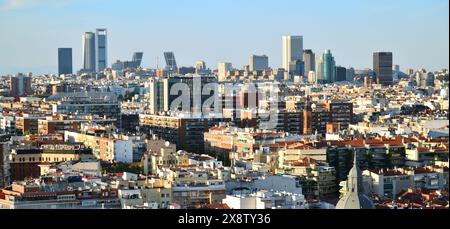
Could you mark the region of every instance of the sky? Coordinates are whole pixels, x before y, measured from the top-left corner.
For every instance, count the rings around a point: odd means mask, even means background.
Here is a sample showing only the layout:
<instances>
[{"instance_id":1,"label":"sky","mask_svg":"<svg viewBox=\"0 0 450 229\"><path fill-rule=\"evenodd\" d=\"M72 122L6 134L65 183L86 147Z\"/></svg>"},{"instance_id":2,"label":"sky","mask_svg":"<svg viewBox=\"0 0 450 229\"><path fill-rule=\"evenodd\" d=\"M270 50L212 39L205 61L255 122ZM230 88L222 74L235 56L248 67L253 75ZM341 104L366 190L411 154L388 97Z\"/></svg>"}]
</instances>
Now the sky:
<instances>
[{"instance_id":1,"label":"sky","mask_svg":"<svg viewBox=\"0 0 450 229\"><path fill-rule=\"evenodd\" d=\"M174 51L179 66L193 66L197 60L204 60L209 68L216 69L218 62L231 62L233 66L239 68L247 64L249 56L253 54L268 55L270 66L275 68L281 65L282 35L304 35L304 48L313 50L317 55L321 55L325 49L331 49L338 65L360 69L372 67L372 52L377 51L392 51L394 55L394 64L398 64L402 70L409 68L424 68L431 71L449 67L449 0L288 0L0 0L0 74L14 74L18 72L32 72L37 74L57 73L57 48L70 46L73 50L74 71L81 68L81 38L83 33L100 28L108 28L108 59L109 65L116 60L129 60L135 51L144 51L143 66L155 68L159 58L159 66L163 66L163 51Z\"/></svg>"}]
</instances>

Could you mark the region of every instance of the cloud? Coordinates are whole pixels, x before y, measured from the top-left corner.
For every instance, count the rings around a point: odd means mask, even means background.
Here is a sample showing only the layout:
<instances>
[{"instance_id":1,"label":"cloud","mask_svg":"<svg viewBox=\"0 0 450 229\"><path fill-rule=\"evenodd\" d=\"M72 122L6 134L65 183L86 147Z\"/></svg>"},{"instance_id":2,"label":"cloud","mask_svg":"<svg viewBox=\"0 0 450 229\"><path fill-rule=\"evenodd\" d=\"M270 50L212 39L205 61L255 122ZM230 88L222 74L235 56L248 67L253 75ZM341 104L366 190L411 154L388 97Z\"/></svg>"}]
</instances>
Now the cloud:
<instances>
[{"instance_id":1,"label":"cloud","mask_svg":"<svg viewBox=\"0 0 450 229\"><path fill-rule=\"evenodd\" d=\"M62 2L62 0L5 0L1 2L0 3L0 10L3 11L9 11L27 8L33 7L33 6L41 4L45 4L58 3Z\"/></svg>"}]
</instances>

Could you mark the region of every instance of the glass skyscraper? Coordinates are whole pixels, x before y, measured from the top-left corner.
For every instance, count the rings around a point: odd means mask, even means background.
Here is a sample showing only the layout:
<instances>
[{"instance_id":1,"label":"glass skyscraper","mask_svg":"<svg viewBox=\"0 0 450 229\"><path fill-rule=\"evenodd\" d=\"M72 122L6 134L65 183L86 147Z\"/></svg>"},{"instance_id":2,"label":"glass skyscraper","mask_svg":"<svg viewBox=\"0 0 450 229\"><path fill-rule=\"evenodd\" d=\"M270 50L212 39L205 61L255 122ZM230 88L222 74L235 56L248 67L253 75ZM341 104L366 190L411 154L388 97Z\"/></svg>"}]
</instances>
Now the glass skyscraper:
<instances>
[{"instance_id":1,"label":"glass skyscraper","mask_svg":"<svg viewBox=\"0 0 450 229\"><path fill-rule=\"evenodd\" d=\"M66 74L71 74L73 73L72 58L72 48L59 48L58 51L58 73L59 75Z\"/></svg>"},{"instance_id":2,"label":"glass skyscraper","mask_svg":"<svg viewBox=\"0 0 450 229\"><path fill-rule=\"evenodd\" d=\"M328 48L328 51L327 49L320 60L319 59L318 68L319 68L317 77L319 82L325 83L329 83L336 82L336 65L334 57L333 57L331 52Z\"/></svg>"},{"instance_id":3,"label":"glass skyscraper","mask_svg":"<svg viewBox=\"0 0 450 229\"><path fill-rule=\"evenodd\" d=\"M99 72L103 71L107 66L107 30L105 29L97 29L96 32L96 50L95 48L96 54L95 52L96 58L96 71Z\"/></svg>"},{"instance_id":4,"label":"glass skyscraper","mask_svg":"<svg viewBox=\"0 0 450 229\"><path fill-rule=\"evenodd\" d=\"M315 71L315 55L313 51L309 49L307 49L303 51L304 70L304 74L307 75L311 71Z\"/></svg>"},{"instance_id":5,"label":"glass skyscraper","mask_svg":"<svg viewBox=\"0 0 450 229\"><path fill-rule=\"evenodd\" d=\"M377 82L378 83L382 85L391 85L393 82L393 56L392 52L375 52L373 55L373 68Z\"/></svg>"},{"instance_id":6,"label":"glass skyscraper","mask_svg":"<svg viewBox=\"0 0 450 229\"><path fill-rule=\"evenodd\" d=\"M83 34L82 43L82 54L83 70L88 72L92 72L96 71L96 53L95 51L96 47L96 43L95 34L91 32L86 32Z\"/></svg>"}]
</instances>

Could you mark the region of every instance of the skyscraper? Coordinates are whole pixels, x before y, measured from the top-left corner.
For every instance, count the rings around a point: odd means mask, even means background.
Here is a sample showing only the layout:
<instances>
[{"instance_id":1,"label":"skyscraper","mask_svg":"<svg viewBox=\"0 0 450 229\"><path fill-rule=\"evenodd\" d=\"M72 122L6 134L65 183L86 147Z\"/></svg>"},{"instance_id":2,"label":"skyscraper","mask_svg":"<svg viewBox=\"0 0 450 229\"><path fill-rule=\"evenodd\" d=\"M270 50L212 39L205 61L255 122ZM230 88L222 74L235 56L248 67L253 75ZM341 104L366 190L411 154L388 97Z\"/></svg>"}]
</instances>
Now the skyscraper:
<instances>
[{"instance_id":1,"label":"skyscraper","mask_svg":"<svg viewBox=\"0 0 450 229\"><path fill-rule=\"evenodd\" d=\"M318 62L317 67L317 74L318 72L317 78L319 82L326 83L331 83L336 81L336 64L331 52L329 49L327 49Z\"/></svg>"},{"instance_id":2,"label":"skyscraper","mask_svg":"<svg viewBox=\"0 0 450 229\"><path fill-rule=\"evenodd\" d=\"M73 73L72 60L72 48L59 48L58 51L58 73L59 75L64 74L71 74Z\"/></svg>"},{"instance_id":3,"label":"skyscraper","mask_svg":"<svg viewBox=\"0 0 450 229\"><path fill-rule=\"evenodd\" d=\"M391 85L393 81L393 56L392 52L376 52L374 53L373 54L373 70L375 74L375 77L376 81L382 85Z\"/></svg>"},{"instance_id":4,"label":"skyscraper","mask_svg":"<svg viewBox=\"0 0 450 229\"><path fill-rule=\"evenodd\" d=\"M174 53L172 52L164 52L164 57L166 62L166 66L167 70L173 71L177 70L177 65Z\"/></svg>"},{"instance_id":5,"label":"skyscraper","mask_svg":"<svg viewBox=\"0 0 450 229\"><path fill-rule=\"evenodd\" d=\"M142 63L143 53L144 52L135 52L134 54L133 52L132 62L134 62L138 68L139 67L140 67Z\"/></svg>"},{"instance_id":6,"label":"skyscraper","mask_svg":"<svg viewBox=\"0 0 450 229\"><path fill-rule=\"evenodd\" d=\"M219 63L218 68L218 78L219 82L227 81L226 80L228 72L232 70L232 64L230 63Z\"/></svg>"},{"instance_id":7,"label":"skyscraper","mask_svg":"<svg viewBox=\"0 0 450 229\"><path fill-rule=\"evenodd\" d=\"M96 42L95 54L96 62L96 71L99 72L103 71L107 66L107 30L105 29L97 29L95 38Z\"/></svg>"},{"instance_id":8,"label":"skyscraper","mask_svg":"<svg viewBox=\"0 0 450 229\"><path fill-rule=\"evenodd\" d=\"M96 48L95 41L96 43L95 34L91 32L86 32L83 34L82 41L82 54L83 70L89 72L94 72L96 69L96 52L95 50Z\"/></svg>"},{"instance_id":9,"label":"skyscraper","mask_svg":"<svg viewBox=\"0 0 450 229\"><path fill-rule=\"evenodd\" d=\"M313 51L309 49L307 49L303 51L303 55L304 69L304 74L307 75L308 75L310 71L316 71L315 66L316 65L315 60L315 55Z\"/></svg>"},{"instance_id":10,"label":"skyscraper","mask_svg":"<svg viewBox=\"0 0 450 229\"><path fill-rule=\"evenodd\" d=\"M338 82L347 80L346 79L346 70L348 70L344 67L338 66L336 68L336 81Z\"/></svg>"},{"instance_id":11,"label":"skyscraper","mask_svg":"<svg viewBox=\"0 0 450 229\"><path fill-rule=\"evenodd\" d=\"M353 78L355 74L355 70L352 66L351 68L346 69L346 81L351 82L353 82Z\"/></svg>"},{"instance_id":12,"label":"skyscraper","mask_svg":"<svg viewBox=\"0 0 450 229\"><path fill-rule=\"evenodd\" d=\"M169 111L170 107L169 100L169 93L170 87L168 78L154 78L149 80L151 81L148 83L149 91L148 98L150 103L149 104L149 110L150 114L156 114Z\"/></svg>"},{"instance_id":13,"label":"skyscraper","mask_svg":"<svg viewBox=\"0 0 450 229\"><path fill-rule=\"evenodd\" d=\"M303 69L298 67L303 65L303 36L283 36L282 39L283 47L283 51L282 66L288 73L293 74L298 74L298 75L302 74L301 70ZM300 72L296 71L300 70Z\"/></svg>"},{"instance_id":14,"label":"skyscraper","mask_svg":"<svg viewBox=\"0 0 450 229\"><path fill-rule=\"evenodd\" d=\"M250 71L261 71L269 68L269 61L268 56L264 55L261 56L257 55L251 55L249 58L249 65Z\"/></svg>"}]
</instances>

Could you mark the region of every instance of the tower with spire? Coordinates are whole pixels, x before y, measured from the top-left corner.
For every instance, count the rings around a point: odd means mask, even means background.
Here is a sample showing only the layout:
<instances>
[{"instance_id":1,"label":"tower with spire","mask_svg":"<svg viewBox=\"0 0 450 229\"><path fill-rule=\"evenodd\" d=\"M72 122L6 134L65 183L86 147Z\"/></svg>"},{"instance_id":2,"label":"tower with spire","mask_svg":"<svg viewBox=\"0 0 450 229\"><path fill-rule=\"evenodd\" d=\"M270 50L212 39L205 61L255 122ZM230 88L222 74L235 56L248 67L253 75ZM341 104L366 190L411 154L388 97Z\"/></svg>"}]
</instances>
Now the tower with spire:
<instances>
[{"instance_id":1,"label":"tower with spire","mask_svg":"<svg viewBox=\"0 0 450 229\"><path fill-rule=\"evenodd\" d=\"M354 164L348 175L347 186L348 191L345 196L340 199L335 209L375 209L373 202L364 194L363 186L362 171L358 168L357 164L357 160L356 153L354 153Z\"/></svg>"}]
</instances>

